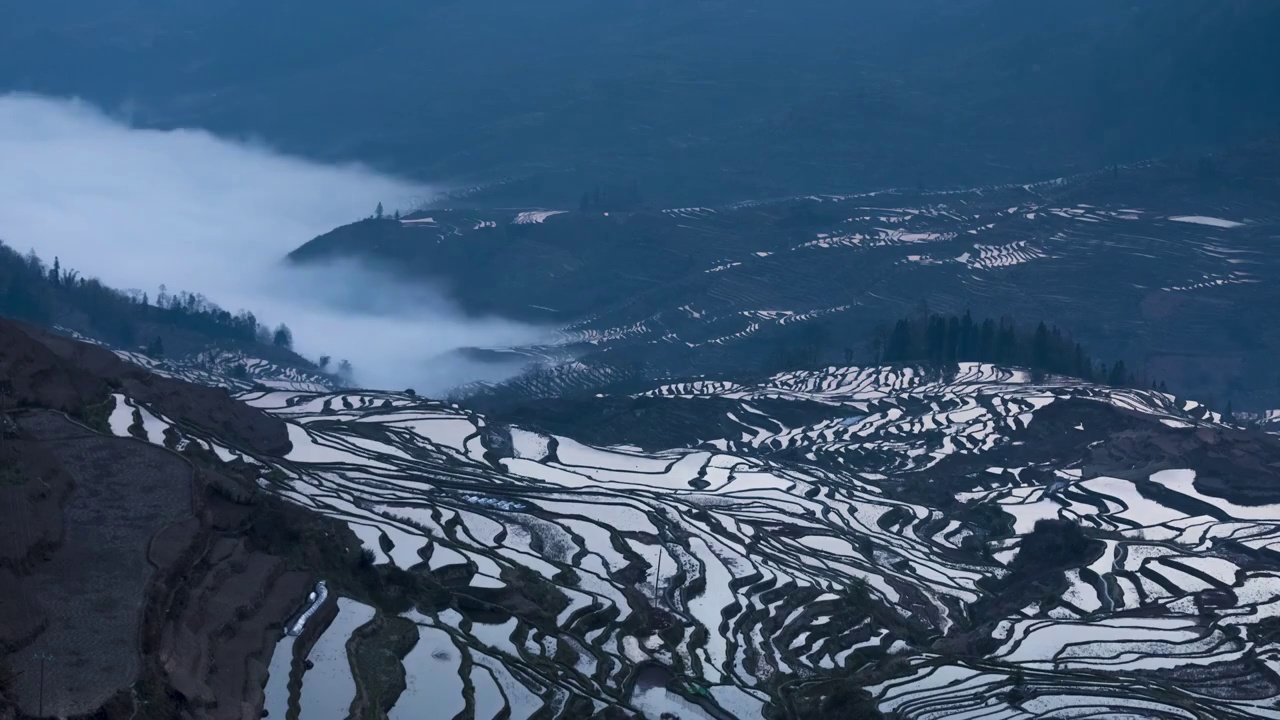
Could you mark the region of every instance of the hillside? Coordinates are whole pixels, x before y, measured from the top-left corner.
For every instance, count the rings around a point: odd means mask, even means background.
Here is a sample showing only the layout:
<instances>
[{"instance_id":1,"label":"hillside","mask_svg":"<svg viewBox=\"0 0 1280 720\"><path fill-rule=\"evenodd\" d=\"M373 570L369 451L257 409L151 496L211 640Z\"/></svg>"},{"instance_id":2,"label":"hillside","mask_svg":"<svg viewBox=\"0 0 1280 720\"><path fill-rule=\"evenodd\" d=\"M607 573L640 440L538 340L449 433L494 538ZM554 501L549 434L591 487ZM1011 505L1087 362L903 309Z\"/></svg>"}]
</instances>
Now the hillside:
<instances>
[{"instance_id":1,"label":"hillside","mask_svg":"<svg viewBox=\"0 0 1280 720\"><path fill-rule=\"evenodd\" d=\"M788 372L755 382L681 382L633 394L539 403L492 416L402 393L201 389L182 378L218 380L201 368L133 369L107 350L1 324L0 373L11 381L4 402L8 529L0 582L7 582L3 700L30 714L39 701L33 672L45 656L46 709L82 713L105 701L106 717L243 717L407 717L429 707L441 717L596 718L766 718L925 717L986 709L1008 717L1056 718L1061 707L1099 706L1149 717L1267 718L1280 695L1269 609L1276 600L1279 436L1230 426L1195 401L965 362L946 379L901 366ZM85 632L119 634L116 644L89 643ZM302 616L299 635L283 633Z\"/></svg>"},{"instance_id":2,"label":"hillside","mask_svg":"<svg viewBox=\"0 0 1280 720\"><path fill-rule=\"evenodd\" d=\"M163 284L154 299L139 291L124 292L59 264L56 257L50 265L33 253L22 256L0 241L0 317L57 329L61 333L148 355L152 363L163 362L167 357L188 363L223 366L225 370L238 363L238 356L251 356L261 363L291 369L290 380L326 385L335 380L310 361L291 351L291 336L283 336L258 322L253 313L242 309L234 315L200 295L179 291L165 293ZM238 371L236 380L251 381L255 374L253 366Z\"/></svg>"},{"instance_id":3,"label":"hillside","mask_svg":"<svg viewBox=\"0 0 1280 720\"><path fill-rule=\"evenodd\" d=\"M286 452L290 446L283 423L236 402L226 392L154 375L106 350L0 319L0 529L0 607L0 703L33 717L39 709L58 716L81 716L102 708L99 718L129 717L137 702L146 702L151 717L172 717L174 691L186 692L191 703L208 705L197 717L240 717L238 696L249 697L262 670L254 664L272 627L287 620L314 581L310 570L286 568L284 560L252 546L255 523L288 521L289 513L263 520L264 509L227 499L251 496L253 486L241 467L223 465L209 446L181 448L162 433L153 434L154 412L181 419L184 428L262 452ZM123 403L123 395L147 399L151 411L133 411ZM207 611L210 601L226 609ZM203 700L192 691L205 686Z\"/></svg>"},{"instance_id":4,"label":"hillside","mask_svg":"<svg viewBox=\"0 0 1280 720\"><path fill-rule=\"evenodd\" d=\"M355 160L454 189L473 188L468 201L485 204L568 204L601 183L637 183L652 206L715 204L804 193L841 193L890 186L972 186L1054 175L1235 142L1275 129L1280 90L1268 70L1280 64L1272 37L1280 26L1280 8L1267 0L1100 0L1027 3L1010 0L854 1L702 0L654 4L627 0L604 6L585 0L456 2L395 0L367 9L336 0L257 3L240 0L165 3L64 1L15 5L0 26L0 89L83 97L150 127L202 127L224 135L261 138L282 150L324 159Z\"/></svg>"},{"instance_id":5,"label":"hillside","mask_svg":"<svg viewBox=\"0 0 1280 720\"><path fill-rule=\"evenodd\" d=\"M894 190L856 195L819 195L725 206L642 211L437 209L394 219L371 219L334 230L295 250L289 258L298 264L350 256L376 263L413 280L445 284L466 309L561 327L561 341L553 347L516 349L548 367L519 381L531 398L584 391L629 379L782 370L773 358L806 355L814 365L876 361L871 345L879 326L927 307L936 312L1012 318L1032 327L1040 321L1059 326L1107 362L1122 360L1137 373L1222 406L1259 410L1280 405L1280 380L1272 368L1279 346L1276 254L1271 250L1280 217L1277 145L1255 144L1190 163L1154 162L1043 182L940 192Z\"/></svg>"}]
</instances>

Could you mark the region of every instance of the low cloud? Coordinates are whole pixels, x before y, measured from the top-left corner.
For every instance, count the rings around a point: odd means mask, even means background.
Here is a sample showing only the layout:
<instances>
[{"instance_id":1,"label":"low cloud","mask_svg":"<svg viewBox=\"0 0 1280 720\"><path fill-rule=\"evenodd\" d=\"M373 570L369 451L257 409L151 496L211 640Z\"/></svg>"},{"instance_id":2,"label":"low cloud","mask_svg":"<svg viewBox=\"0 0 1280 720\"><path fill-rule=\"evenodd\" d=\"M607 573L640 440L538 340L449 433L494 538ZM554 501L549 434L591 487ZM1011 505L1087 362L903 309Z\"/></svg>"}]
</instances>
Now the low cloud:
<instances>
[{"instance_id":1,"label":"low cloud","mask_svg":"<svg viewBox=\"0 0 1280 720\"><path fill-rule=\"evenodd\" d=\"M354 165L332 166L286 156L259 145L220 138L198 129L163 131L133 128L81 102L26 95L0 95L0 239L21 252L30 249L116 287L156 292L158 286L201 293L228 310L250 309L266 323L288 322L299 351L314 358L322 354L351 359L363 384L380 387L415 387L422 392L440 392L455 384L493 375L494 368L463 361L450 352L463 347L516 345L535 341L542 334L535 328L495 318L468 318L435 289L395 282L374 270L348 263L298 269L282 265L283 255L317 235L367 215L380 201L388 211L414 208L432 197L433 189ZM447 363L423 364L430 357L451 357ZM359 310L342 298L360 297Z\"/></svg>"}]
</instances>

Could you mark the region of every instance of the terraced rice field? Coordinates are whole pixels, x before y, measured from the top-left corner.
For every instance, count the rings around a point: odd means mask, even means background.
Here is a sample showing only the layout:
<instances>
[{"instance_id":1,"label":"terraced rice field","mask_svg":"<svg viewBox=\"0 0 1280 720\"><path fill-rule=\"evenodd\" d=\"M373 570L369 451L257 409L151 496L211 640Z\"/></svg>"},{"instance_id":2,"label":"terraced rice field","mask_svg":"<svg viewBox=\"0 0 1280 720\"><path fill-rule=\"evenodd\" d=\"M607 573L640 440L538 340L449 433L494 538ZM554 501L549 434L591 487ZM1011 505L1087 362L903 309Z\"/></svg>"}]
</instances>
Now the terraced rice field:
<instances>
[{"instance_id":1,"label":"terraced rice field","mask_svg":"<svg viewBox=\"0 0 1280 720\"><path fill-rule=\"evenodd\" d=\"M664 449L576 439L569 433L501 423L451 404L396 393L261 391L241 393L240 400L288 421L293 449L286 457L253 457L265 470L261 485L295 503L346 522L378 563L450 579L456 595L501 607L514 588L545 583L552 622L518 611L478 612L472 602L410 612L419 640L403 661L407 685L390 716L415 718L422 707L439 708L444 717L577 717L583 708L627 707L649 716L761 718L777 706L779 684L886 668L866 689L882 710L903 717L1048 718L1094 707L1137 717L1280 717L1280 647L1272 625L1280 604L1280 566L1270 559L1280 543L1280 506L1240 504L1205 494L1194 466L1140 471L1121 461L1107 474L1096 451L1124 428L1161 442L1183 442L1222 430L1221 418L1198 404L1155 392L1104 388L1058 379L1035 383L1023 372L965 363L945 379L913 368L840 368L779 374L756 383L694 381L655 386L637 396L701 417L695 437L672 424ZM1063 590L1005 609L991 584L1018 579L1023 540L1049 519L1070 519L1097 544L1086 562L1056 574ZM304 717L340 717L355 693L340 645L373 613L345 599L338 619L315 647L300 698ZM669 686L644 668L665 668L677 682Z\"/></svg>"}]
</instances>

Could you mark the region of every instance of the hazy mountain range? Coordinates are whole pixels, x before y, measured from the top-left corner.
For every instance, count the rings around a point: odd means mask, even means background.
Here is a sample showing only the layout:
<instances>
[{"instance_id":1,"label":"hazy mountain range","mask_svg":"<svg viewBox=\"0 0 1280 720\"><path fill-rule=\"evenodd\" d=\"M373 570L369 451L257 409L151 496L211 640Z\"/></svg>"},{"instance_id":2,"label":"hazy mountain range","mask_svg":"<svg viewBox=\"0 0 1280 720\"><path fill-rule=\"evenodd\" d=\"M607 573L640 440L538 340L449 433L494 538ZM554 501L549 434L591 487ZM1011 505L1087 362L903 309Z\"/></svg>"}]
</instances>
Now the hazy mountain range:
<instances>
[{"instance_id":1,"label":"hazy mountain range","mask_svg":"<svg viewBox=\"0 0 1280 720\"><path fill-rule=\"evenodd\" d=\"M1023 3L1015 0L779 1L765 0L481 2L391 0L358 10L339 0L171 2L61 0L8 6L0 27L0 88L83 97L146 127L202 127L224 135L259 138L280 149L326 160L355 160L453 188L502 183L482 196L494 202L563 205L598 184L635 182L654 205L695 205L807 193L839 193L893 186L971 186L1049 176L1221 145L1275 130L1280 93L1273 71L1280 63L1273 32L1280 24L1280 7L1258 0L1156 0Z\"/></svg>"}]
</instances>

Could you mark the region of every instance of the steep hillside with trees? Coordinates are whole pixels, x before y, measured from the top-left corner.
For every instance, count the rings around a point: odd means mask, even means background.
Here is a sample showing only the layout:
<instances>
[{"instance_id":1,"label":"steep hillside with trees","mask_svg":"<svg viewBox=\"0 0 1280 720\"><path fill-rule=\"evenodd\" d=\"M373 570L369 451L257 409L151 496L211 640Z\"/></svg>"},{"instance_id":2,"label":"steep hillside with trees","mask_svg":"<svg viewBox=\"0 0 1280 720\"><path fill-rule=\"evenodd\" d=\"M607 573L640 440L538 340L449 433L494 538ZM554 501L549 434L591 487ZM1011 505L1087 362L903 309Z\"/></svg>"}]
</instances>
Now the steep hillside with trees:
<instances>
[{"instance_id":1,"label":"steep hillside with trees","mask_svg":"<svg viewBox=\"0 0 1280 720\"><path fill-rule=\"evenodd\" d=\"M214 344L221 349L240 348L276 362L310 368L313 364L292 352L292 332L283 324L273 329L264 325L249 311L228 312L201 294L169 290L162 284L154 299L145 292L119 290L62 265L57 257L50 264L32 252L24 256L0 241L0 315L43 326L64 328L121 348L141 349L151 356L184 355L202 351Z\"/></svg>"},{"instance_id":2,"label":"steep hillside with trees","mask_svg":"<svg viewBox=\"0 0 1280 720\"><path fill-rule=\"evenodd\" d=\"M1009 317L976 319L967 310L962 316L922 313L897 320L890 330L881 329L874 340L878 362L916 364L942 368L953 366L959 362L974 361L1025 367L1036 373L1063 375L1115 386L1146 385L1150 380L1131 371L1120 358L1109 365L1104 362L1095 363L1082 345L1055 325L1051 327L1041 320L1031 329Z\"/></svg>"}]
</instances>

